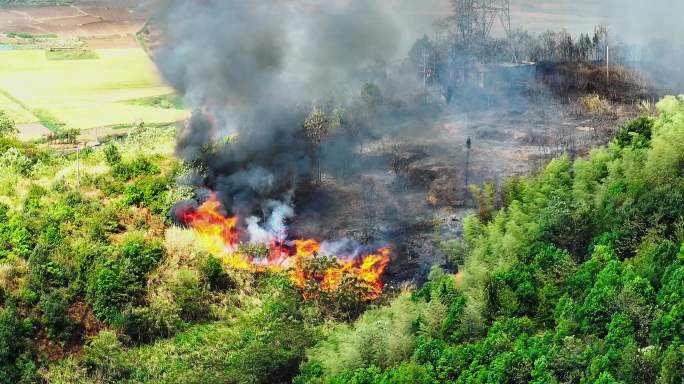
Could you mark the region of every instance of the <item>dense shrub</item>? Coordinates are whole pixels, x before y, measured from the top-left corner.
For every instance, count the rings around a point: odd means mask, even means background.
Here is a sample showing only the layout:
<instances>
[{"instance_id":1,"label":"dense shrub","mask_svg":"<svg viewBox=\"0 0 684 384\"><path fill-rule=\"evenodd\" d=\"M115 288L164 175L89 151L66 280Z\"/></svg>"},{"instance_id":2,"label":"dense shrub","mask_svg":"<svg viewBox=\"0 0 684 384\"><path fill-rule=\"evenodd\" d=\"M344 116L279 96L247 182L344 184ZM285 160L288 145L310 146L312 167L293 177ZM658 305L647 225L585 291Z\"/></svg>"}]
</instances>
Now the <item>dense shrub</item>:
<instances>
[{"instance_id":1,"label":"dense shrub","mask_svg":"<svg viewBox=\"0 0 684 384\"><path fill-rule=\"evenodd\" d=\"M54 288L61 287L67 283L67 277L65 269L58 263L50 258L51 253L52 255L53 249L45 245L38 245L33 251L28 261L29 265L28 280L29 287L37 292L47 292Z\"/></svg>"},{"instance_id":2,"label":"dense shrub","mask_svg":"<svg viewBox=\"0 0 684 384\"><path fill-rule=\"evenodd\" d=\"M176 278L171 287L174 301L180 308L180 315L183 320L190 322L194 322L206 320L210 317L210 314L207 296L196 273L188 269L181 269L176 273Z\"/></svg>"},{"instance_id":3,"label":"dense shrub","mask_svg":"<svg viewBox=\"0 0 684 384\"><path fill-rule=\"evenodd\" d=\"M124 192L124 198L127 205L136 205L150 208L154 212L160 214L166 213L170 207L166 207L166 193L169 188L169 181L164 177L158 175L153 177L142 177L138 179L133 183L128 185Z\"/></svg>"},{"instance_id":4,"label":"dense shrub","mask_svg":"<svg viewBox=\"0 0 684 384\"><path fill-rule=\"evenodd\" d=\"M68 300L65 294L57 289L43 295L38 305L38 307L42 313L42 321L46 328L50 337L54 340L60 342L68 341L72 336L75 329L75 322L67 315L68 304Z\"/></svg>"},{"instance_id":5,"label":"dense shrub","mask_svg":"<svg viewBox=\"0 0 684 384\"><path fill-rule=\"evenodd\" d=\"M118 179L109 177L105 175L100 175L94 178L94 186L99 190L106 196L114 196L123 192L125 188L124 182Z\"/></svg>"},{"instance_id":6,"label":"dense shrub","mask_svg":"<svg viewBox=\"0 0 684 384\"><path fill-rule=\"evenodd\" d=\"M0 110L0 137L11 138L15 138L19 132L14 121L3 111Z\"/></svg>"},{"instance_id":7,"label":"dense shrub","mask_svg":"<svg viewBox=\"0 0 684 384\"><path fill-rule=\"evenodd\" d=\"M100 318L118 324L121 320L121 311L128 306L141 303L147 287L147 274L163 259L164 251L160 243L143 239L139 237L131 237L124 242L122 246L115 250L111 259L105 260L101 266L95 270L88 288L88 292L93 308L94 313Z\"/></svg>"},{"instance_id":8,"label":"dense shrub","mask_svg":"<svg viewBox=\"0 0 684 384\"><path fill-rule=\"evenodd\" d=\"M127 338L134 343L149 343L160 338L167 338L177 333L181 328L183 324L178 308L174 306L161 307L157 305L149 307L138 307L126 309L122 314L121 329Z\"/></svg>"},{"instance_id":9,"label":"dense shrub","mask_svg":"<svg viewBox=\"0 0 684 384\"><path fill-rule=\"evenodd\" d=\"M110 144L105 147L104 152L106 162L110 167L114 167L121 163L122 158L119 150L117 146L113 144Z\"/></svg>"},{"instance_id":10,"label":"dense shrub","mask_svg":"<svg viewBox=\"0 0 684 384\"><path fill-rule=\"evenodd\" d=\"M11 384L23 382L33 382L36 378L36 367L32 360L31 352L28 347L26 338L30 335L26 330L31 327L31 323L25 323L14 308L12 306L0 309L0 383L5 384Z\"/></svg>"},{"instance_id":11,"label":"dense shrub","mask_svg":"<svg viewBox=\"0 0 684 384\"><path fill-rule=\"evenodd\" d=\"M213 290L225 290L234 287L234 283L227 274L224 269L222 262L217 258L210 254L205 260L201 267L201 271L204 278L209 284L210 288Z\"/></svg>"},{"instance_id":12,"label":"dense shrub","mask_svg":"<svg viewBox=\"0 0 684 384\"><path fill-rule=\"evenodd\" d=\"M112 174L117 178L123 180L129 180L142 175L152 175L157 174L160 172L159 168L148 159L144 157L139 157L130 162L121 162L115 163L112 167Z\"/></svg>"},{"instance_id":13,"label":"dense shrub","mask_svg":"<svg viewBox=\"0 0 684 384\"><path fill-rule=\"evenodd\" d=\"M92 340L84 349L85 355L84 361L88 373L93 377L105 377L114 382L120 381L129 377L132 368L125 359L123 348L121 342L117 339L116 334L110 331L101 331L97 337Z\"/></svg>"},{"instance_id":14,"label":"dense shrub","mask_svg":"<svg viewBox=\"0 0 684 384\"><path fill-rule=\"evenodd\" d=\"M631 145L639 147L648 146L651 140L653 125L653 121L647 117L641 117L639 118L628 122L622 127L620 129L616 135L615 140L618 145L623 148Z\"/></svg>"}]
</instances>

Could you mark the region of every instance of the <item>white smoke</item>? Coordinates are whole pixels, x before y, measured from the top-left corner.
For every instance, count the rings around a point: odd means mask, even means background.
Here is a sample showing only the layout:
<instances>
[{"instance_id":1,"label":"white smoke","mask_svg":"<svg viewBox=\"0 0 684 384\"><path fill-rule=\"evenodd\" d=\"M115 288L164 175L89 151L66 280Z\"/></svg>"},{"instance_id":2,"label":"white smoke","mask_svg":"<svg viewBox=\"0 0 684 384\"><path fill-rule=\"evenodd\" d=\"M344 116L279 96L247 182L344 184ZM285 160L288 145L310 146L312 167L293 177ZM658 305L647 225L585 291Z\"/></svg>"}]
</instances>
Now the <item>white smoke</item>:
<instances>
[{"instance_id":1,"label":"white smoke","mask_svg":"<svg viewBox=\"0 0 684 384\"><path fill-rule=\"evenodd\" d=\"M252 216L246 219L247 229L250 244L268 244L273 241L280 242L284 242L287 238L287 231L286 220L294 216L294 210L290 203L269 200L266 205L270 212L270 216L262 226L259 218Z\"/></svg>"},{"instance_id":2,"label":"white smoke","mask_svg":"<svg viewBox=\"0 0 684 384\"><path fill-rule=\"evenodd\" d=\"M342 239L335 241L325 241L321 243L320 254L325 256L334 255L341 259L356 259L361 256L362 248L361 244L354 240L350 239Z\"/></svg>"}]
</instances>

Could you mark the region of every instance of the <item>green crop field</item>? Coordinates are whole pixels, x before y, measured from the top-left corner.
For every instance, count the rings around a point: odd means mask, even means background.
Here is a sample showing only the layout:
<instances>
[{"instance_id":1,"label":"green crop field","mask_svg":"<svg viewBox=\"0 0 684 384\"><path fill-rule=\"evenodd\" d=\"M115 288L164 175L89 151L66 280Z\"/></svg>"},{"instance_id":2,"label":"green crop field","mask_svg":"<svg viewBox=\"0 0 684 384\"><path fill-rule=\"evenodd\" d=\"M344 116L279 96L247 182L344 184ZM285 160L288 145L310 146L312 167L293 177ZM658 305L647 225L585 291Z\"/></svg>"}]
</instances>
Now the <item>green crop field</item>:
<instances>
[{"instance_id":1,"label":"green crop field","mask_svg":"<svg viewBox=\"0 0 684 384\"><path fill-rule=\"evenodd\" d=\"M99 58L88 60L49 60L44 50L17 50L0 52L0 109L4 110L20 124L39 121L38 111L46 111L67 128L89 129L97 127L129 125L141 121L148 123L168 123L182 120L188 116L188 111L172 108L164 108L154 105L142 105L131 101L170 94L174 91L163 83L154 64L141 48L107 49L96 51Z\"/></svg>"},{"instance_id":2,"label":"green crop field","mask_svg":"<svg viewBox=\"0 0 684 384\"><path fill-rule=\"evenodd\" d=\"M38 118L28 111L23 107L11 99L4 93L0 92L0 111L3 111L9 116L18 124L23 124L37 122Z\"/></svg>"}]
</instances>

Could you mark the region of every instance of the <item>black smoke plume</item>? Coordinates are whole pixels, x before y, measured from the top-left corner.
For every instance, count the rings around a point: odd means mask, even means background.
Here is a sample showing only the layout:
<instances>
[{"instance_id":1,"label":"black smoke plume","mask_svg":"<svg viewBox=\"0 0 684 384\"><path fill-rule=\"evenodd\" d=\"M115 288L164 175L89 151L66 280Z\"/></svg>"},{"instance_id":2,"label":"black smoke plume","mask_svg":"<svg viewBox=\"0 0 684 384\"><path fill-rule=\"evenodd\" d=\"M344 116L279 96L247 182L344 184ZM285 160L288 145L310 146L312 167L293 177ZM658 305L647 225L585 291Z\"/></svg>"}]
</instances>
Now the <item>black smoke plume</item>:
<instances>
[{"instance_id":1,"label":"black smoke plume","mask_svg":"<svg viewBox=\"0 0 684 384\"><path fill-rule=\"evenodd\" d=\"M334 95L340 100L341 89L361 89L361 69L395 55L402 36L395 19L380 2L355 0L347 1L287 1L259 2L236 0L173 0L162 3L155 21L162 31L162 46L156 54L156 60L164 76L183 96L188 106L195 111L188 125L179 134L177 154L185 160L196 164L204 170L196 182L218 191L221 199L230 209L243 215L249 215L264 209L264 203L272 199L285 200L312 171L312 153L302 129L302 122L315 104ZM324 145L334 159L349 159L354 144L343 136Z\"/></svg>"}]
</instances>

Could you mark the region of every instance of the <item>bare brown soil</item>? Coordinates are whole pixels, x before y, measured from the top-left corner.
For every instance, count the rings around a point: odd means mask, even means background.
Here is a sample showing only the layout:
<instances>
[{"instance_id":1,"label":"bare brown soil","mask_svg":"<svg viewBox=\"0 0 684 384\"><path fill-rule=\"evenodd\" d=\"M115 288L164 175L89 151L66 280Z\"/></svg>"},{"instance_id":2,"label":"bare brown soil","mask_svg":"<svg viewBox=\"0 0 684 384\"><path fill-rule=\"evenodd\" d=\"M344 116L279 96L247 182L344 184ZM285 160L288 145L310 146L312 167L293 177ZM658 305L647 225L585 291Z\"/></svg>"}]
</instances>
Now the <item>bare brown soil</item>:
<instances>
[{"instance_id":1,"label":"bare brown soil","mask_svg":"<svg viewBox=\"0 0 684 384\"><path fill-rule=\"evenodd\" d=\"M43 326L37 326L35 340L38 353L43 357L49 361L56 361L73 354L78 353L82 350L86 340L97 335L101 330L105 328L105 324L100 321L96 318L89 305L81 301L77 301L71 305L67 310L67 314L78 326L75 331L72 338L64 343L59 343L51 339L46 330Z\"/></svg>"},{"instance_id":2,"label":"bare brown soil","mask_svg":"<svg viewBox=\"0 0 684 384\"><path fill-rule=\"evenodd\" d=\"M19 139L27 141L40 139L51 133L49 130L39 123L31 123L27 124L19 124L17 127L19 131Z\"/></svg>"},{"instance_id":3,"label":"bare brown soil","mask_svg":"<svg viewBox=\"0 0 684 384\"><path fill-rule=\"evenodd\" d=\"M138 6L138 2L132 1L118 1L106 2L77 1L69 6L14 6L0 8L0 33L11 32L38 34L55 34L61 37L77 37L123 35L133 35L143 28L148 17Z\"/></svg>"}]
</instances>

